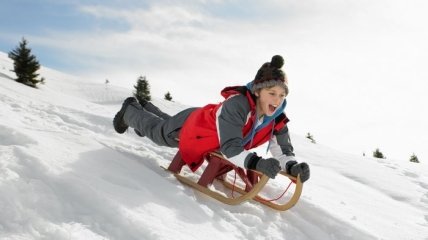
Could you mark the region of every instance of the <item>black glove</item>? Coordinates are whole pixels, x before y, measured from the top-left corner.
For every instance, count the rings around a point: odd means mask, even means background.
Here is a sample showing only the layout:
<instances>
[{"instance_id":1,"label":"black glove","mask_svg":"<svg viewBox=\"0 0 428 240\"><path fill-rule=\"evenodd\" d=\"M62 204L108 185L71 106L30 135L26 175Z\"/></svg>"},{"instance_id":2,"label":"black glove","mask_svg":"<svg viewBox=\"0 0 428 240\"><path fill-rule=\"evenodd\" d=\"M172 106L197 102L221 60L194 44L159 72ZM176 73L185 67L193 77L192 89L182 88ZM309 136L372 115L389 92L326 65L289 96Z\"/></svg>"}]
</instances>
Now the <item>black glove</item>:
<instances>
[{"instance_id":1,"label":"black glove","mask_svg":"<svg viewBox=\"0 0 428 240\"><path fill-rule=\"evenodd\" d=\"M292 176L297 177L300 173L300 178L302 182L302 183L306 181L310 178L310 169L308 164L304 162L300 163L298 163L295 161L288 161L286 164L286 172Z\"/></svg>"},{"instance_id":2,"label":"black glove","mask_svg":"<svg viewBox=\"0 0 428 240\"><path fill-rule=\"evenodd\" d=\"M254 170L258 171L264 174L270 178L275 178L275 177L281 169L281 167L279 161L273 158L263 159L255 154L254 152L253 154L249 155L245 161L245 165L247 169Z\"/></svg>"},{"instance_id":3,"label":"black glove","mask_svg":"<svg viewBox=\"0 0 428 240\"><path fill-rule=\"evenodd\" d=\"M281 168L280 164L278 160L273 158L270 158L266 159L260 159L256 166L256 170L261 172L269 177L274 179L281 169Z\"/></svg>"}]
</instances>

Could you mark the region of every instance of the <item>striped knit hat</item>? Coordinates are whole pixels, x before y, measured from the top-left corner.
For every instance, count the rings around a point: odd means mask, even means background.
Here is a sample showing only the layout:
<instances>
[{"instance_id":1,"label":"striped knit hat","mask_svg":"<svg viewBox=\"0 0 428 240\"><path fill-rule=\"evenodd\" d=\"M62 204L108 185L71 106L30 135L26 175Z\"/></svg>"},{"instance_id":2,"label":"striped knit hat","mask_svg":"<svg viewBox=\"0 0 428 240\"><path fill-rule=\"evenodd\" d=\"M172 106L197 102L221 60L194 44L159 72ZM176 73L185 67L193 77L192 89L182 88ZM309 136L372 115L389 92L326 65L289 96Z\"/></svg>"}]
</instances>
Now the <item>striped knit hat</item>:
<instances>
[{"instance_id":1,"label":"striped knit hat","mask_svg":"<svg viewBox=\"0 0 428 240\"><path fill-rule=\"evenodd\" d=\"M267 62L263 64L256 74L255 78L252 82L252 86L251 90L254 94L258 89L269 88L277 85L283 87L287 95L289 91L288 88L288 83L287 78L285 74L281 69L284 63L283 57L279 55L272 56L271 62Z\"/></svg>"}]
</instances>

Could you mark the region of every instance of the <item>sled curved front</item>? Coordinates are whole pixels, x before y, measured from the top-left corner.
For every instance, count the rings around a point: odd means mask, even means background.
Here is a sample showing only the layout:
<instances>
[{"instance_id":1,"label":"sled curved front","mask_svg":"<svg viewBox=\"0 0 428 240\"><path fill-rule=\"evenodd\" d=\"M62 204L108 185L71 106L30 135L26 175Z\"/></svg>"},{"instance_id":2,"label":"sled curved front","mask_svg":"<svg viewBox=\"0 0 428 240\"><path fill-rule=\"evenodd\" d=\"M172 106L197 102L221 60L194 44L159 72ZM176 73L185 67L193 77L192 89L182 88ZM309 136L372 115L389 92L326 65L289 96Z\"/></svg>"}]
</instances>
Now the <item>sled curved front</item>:
<instances>
[{"instance_id":1,"label":"sled curved front","mask_svg":"<svg viewBox=\"0 0 428 240\"><path fill-rule=\"evenodd\" d=\"M295 183L295 188L294 192L292 196L287 203L280 204L270 201L269 201L259 196L258 195L253 198L253 200L257 201L267 206L276 210L283 211L285 211L289 209L295 205L298 201L301 195L303 188L303 184L301 181L299 175L297 178L290 175L283 171L281 171L280 174L288 178ZM246 194L246 190L237 186L235 186L230 183L226 181L222 181L223 185L230 189L234 189L238 192L242 194Z\"/></svg>"}]
</instances>

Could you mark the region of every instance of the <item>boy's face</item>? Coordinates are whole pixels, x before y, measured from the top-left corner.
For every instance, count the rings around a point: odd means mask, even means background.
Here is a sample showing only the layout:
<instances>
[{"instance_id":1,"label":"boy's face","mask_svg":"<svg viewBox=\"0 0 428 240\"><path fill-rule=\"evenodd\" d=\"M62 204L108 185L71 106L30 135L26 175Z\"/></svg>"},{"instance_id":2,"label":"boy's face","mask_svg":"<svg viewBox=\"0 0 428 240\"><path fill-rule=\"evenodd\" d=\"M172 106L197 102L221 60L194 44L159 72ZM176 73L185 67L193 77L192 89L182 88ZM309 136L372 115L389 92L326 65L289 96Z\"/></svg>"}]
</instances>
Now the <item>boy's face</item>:
<instances>
[{"instance_id":1,"label":"boy's face","mask_svg":"<svg viewBox=\"0 0 428 240\"><path fill-rule=\"evenodd\" d=\"M272 116L275 111L282 103L286 96L285 89L280 86L273 86L275 87L268 88L264 88L254 94L257 96L257 108L259 116L263 115Z\"/></svg>"}]
</instances>

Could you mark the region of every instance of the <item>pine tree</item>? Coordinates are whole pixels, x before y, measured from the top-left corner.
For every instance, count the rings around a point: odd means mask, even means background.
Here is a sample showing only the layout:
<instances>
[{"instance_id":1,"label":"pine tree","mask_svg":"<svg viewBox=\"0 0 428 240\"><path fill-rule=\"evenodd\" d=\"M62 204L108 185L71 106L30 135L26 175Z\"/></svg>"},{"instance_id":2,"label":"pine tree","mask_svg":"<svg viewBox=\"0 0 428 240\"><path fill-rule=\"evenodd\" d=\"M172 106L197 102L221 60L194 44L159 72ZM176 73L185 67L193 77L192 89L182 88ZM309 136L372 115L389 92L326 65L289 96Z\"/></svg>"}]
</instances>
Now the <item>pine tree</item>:
<instances>
[{"instance_id":1,"label":"pine tree","mask_svg":"<svg viewBox=\"0 0 428 240\"><path fill-rule=\"evenodd\" d=\"M410 162L419 163L418 157L413 153L413 154L410 158Z\"/></svg>"},{"instance_id":2,"label":"pine tree","mask_svg":"<svg viewBox=\"0 0 428 240\"><path fill-rule=\"evenodd\" d=\"M172 97L169 91L164 95L164 99L170 101L172 101Z\"/></svg>"},{"instance_id":3,"label":"pine tree","mask_svg":"<svg viewBox=\"0 0 428 240\"><path fill-rule=\"evenodd\" d=\"M306 136L306 138L310 139L312 143L314 143L315 145L316 142L311 134L308 132Z\"/></svg>"},{"instance_id":4,"label":"pine tree","mask_svg":"<svg viewBox=\"0 0 428 240\"><path fill-rule=\"evenodd\" d=\"M384 158L386 158L383 154L379 149L378 147L373 153L373 157L378 158L386 159Z\"/></svg>"},{"instance_id":5,"label":"pine tree","mask_svg":"<svg viewBox=\"0 0 428 240\"><path fill-rule=\"evenodd\" d=\"M149 101L151 100L150 91L150 87L148 81L145 76L140 76L137 81L137 83L138 84L134 85L135 90L134 95L140 103L144 102Z\"/></svg>"},{"instance_id":6,"label":"pine tree","mask_svg":"<svg viewBox=\"0 0 428 240\"><path fill-rule=\"evenodd\" d=\"M35 56L35 55L31 54L31 49L27 47L28 41L23 37L22 40L17 47L8 54L9 58L11 58L14 62L14 71L17 77L16 81L33 87L37 87L35 86L43 80L35 79L40 75L36 73L40 68L40 65ZM43 81L44 83L44 78Z\"/></svg>"}]
</instances>

